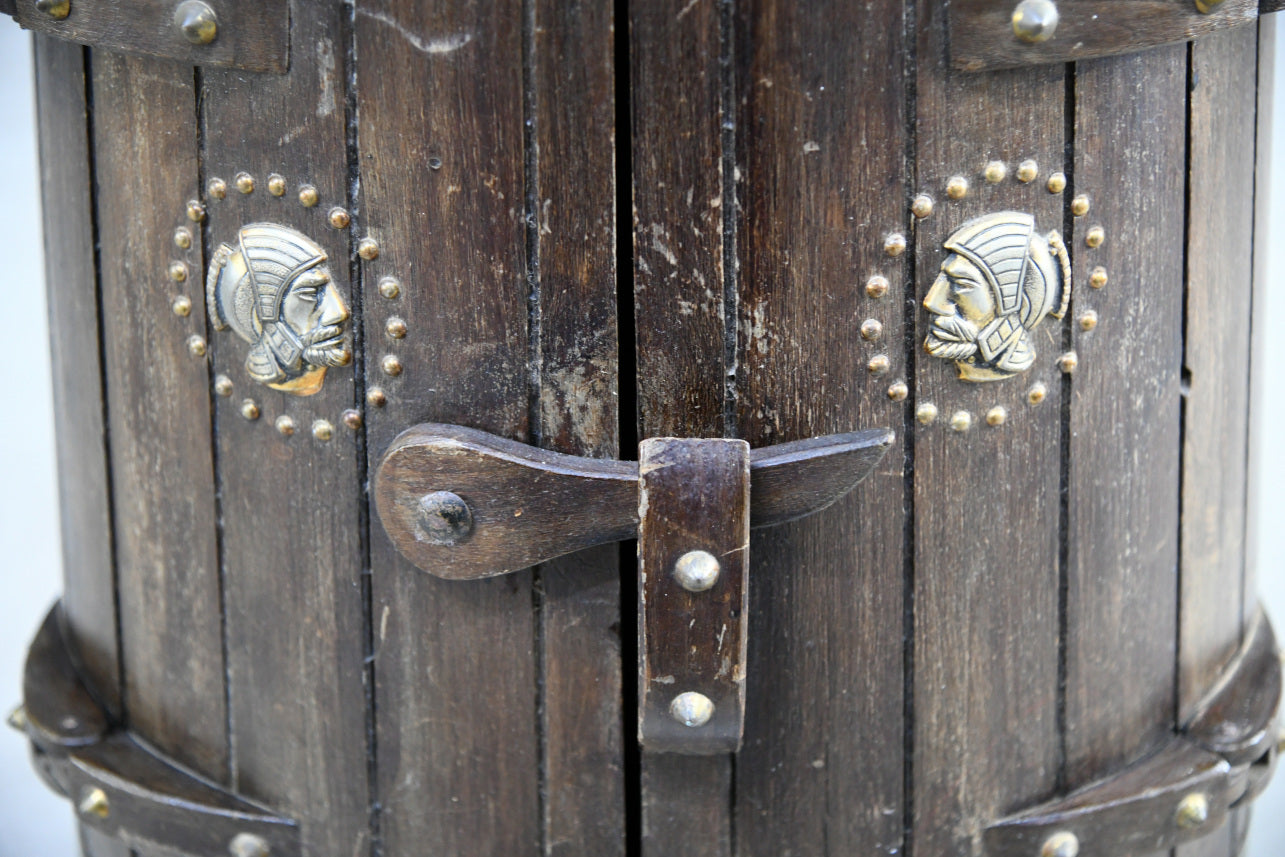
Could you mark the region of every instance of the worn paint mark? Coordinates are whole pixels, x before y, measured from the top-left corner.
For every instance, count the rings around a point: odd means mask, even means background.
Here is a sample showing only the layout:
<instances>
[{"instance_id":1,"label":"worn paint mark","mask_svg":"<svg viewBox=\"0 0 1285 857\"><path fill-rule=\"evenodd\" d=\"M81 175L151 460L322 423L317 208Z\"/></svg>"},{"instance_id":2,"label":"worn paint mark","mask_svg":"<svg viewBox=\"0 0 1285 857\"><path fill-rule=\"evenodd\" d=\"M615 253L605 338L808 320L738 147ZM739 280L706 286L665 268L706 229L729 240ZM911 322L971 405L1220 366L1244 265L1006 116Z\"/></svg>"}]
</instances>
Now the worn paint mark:
<instances>
[{"instance_id":1,"label":"worn paint mark","mask_svg":"<svg viewBox=\"0 0 1285 857\"><path fill-rule=\"evenodd\" d=\"M337 74L333 42L328 38L321 38L316 45L318 68L321 78L321 89L316 110L317 118L324 118L330 116L336 110L336 105L334 81Z\"/></svg>"},{"instance_id":2,"label":"worn paint mark","mask_svg":"<svg viewBox=\"0 0 1285 857\"><path fill-rule=\"evenodd\" d=\"M432 39L425 39L409 31L392 17L386 14L362 8L358 10L359 14L384 24L396 30L405 40L422 53L431 55L451 53L470 43L474 36L470 33L458 33Z\"/></svg>"}]
</instances>

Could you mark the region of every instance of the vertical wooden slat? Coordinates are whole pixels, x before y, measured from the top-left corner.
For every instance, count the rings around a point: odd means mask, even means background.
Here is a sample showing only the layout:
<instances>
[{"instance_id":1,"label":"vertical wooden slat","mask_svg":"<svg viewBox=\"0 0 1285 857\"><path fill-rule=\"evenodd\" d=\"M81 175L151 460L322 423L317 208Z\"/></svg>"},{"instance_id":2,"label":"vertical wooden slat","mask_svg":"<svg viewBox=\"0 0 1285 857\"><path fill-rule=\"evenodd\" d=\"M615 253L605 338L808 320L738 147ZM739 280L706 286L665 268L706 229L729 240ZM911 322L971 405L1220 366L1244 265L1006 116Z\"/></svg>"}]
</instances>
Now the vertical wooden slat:
<instances>
[{"instance_id":1,"label":"vertical wooden slat","mask_svg":"<svg viewBox=\"0 0 1285 857\"><path fill-rule=\"evenodd\" d=\"M526 440L529 402L524 222L522 10L513 3L426 4L409 0L360 0L355 9L363 218L382 243L381 258L366 271L367 384L386 391L388 406L368 411L369 460L374 463L397 432L421 420L455 423ZM462 584L426 575L401 559L379 527L372 526L378 786L385 854L415 853L427 847L439 853L508 856L537 852L540 837L535 626L530 573ZM379 334L392 314L405 319L409 333L397 344ZM379 360L386 353L400 354L405 372L395 379L382 376ZM384 275L402 279L401 297L382 298L377 284Z\"/></svg>"},{"instance_id":2,"label":"vertical wooden slat","mask_svg":"<svg viewBox=\"0 0 1285 857\"><path fill-rule=\"evenodd\" d=\"M933 317L920 307L946 256L943 241L974 216L1009 210L1033 214L1039 235L1063 228L1063 196L1046 190L1048 176L1064 167L1064 71L1060 65L967 76L948 70L944 40L945 8L940 3L921 4L917 86L917 192L930 193L936 204L933 215L917 224L914 346L918 351L916 406L935 405L939 415L931 424L915 428L914 761L914 854L966 853L978 825L1050 794L1057 776L1058 570L1060 435L1058 359L1063 328L1051 315L1030 332L1037 359L1029 370L1012 378L982 383L962 381L954 364L922 352ZM949 200L944 188L956 174L968 180L970 190L962 200ZM1003 162L1007 176L997 184L986 181L983 171L990 161ZM1039 176L1027 184L1016 179L1020 162L1034 159ZM1048 390L1042 403L1029 404L1027 394L1038 383ZM987 416L996 406L1007 410L1003 425L988 425ZM972 420L967 431L954 430L955 415L964 411Z\"/></svg>"},{"instance_id":3,"label":"vertical wooden slat","mask_svg":"<svg viewBox=\"0 0 1285 857\"><path fill-rule=\"evenodd\" d=\"M1076 65L1075 188L1090 197L1090 213L1076 219L1073 243L1076 290L1072 311L1076 318L1095 311L1100 321L1090 332L1073 325L1078 367L1071 382L1066 681L1066 786L1074 787L1114 771L1169 738L1174 723L1177 587L1184 220L1184 182L1186 107L1186 45ZM1104 266L1110 279L1102 290L1086 285L1090 270ZM1103 226L1106 241L1095 250L1085 245L1089 229Z\"/></svg>"},{"instance_id":4,"label":"vertical wooden slat","mask_svg":"<svg viewBox=\"0 0 1285 857\"><path fill-rule=\"evenodd\" d=\"M541 446L566 453L611 458L619 454L617 383L616 260L615 116L612 6L602 3L535 0L531 82L537 171L532 195L539 296L539 407L536 433ZM543 760L546 790L543 807L545 855L621 855L625 850L623 733L621 713L622 671L632 676L636 665L621 663L619 549L612 545L550 562L542 567Z\"/></svg>"},{"instance_id":5,"label":"vertical wooden slat","mask_svg":"<svg viewBox=\"0 0 1285 857\"><path fill-rule=\"evenodd\" d=\"M724 304L724 220L735 201L724 198L722 124L732 107L723 103L720 61L723 32L719 3L711 0L659 0L630 4L634 258L634 300L640 436L724 437L726 381L725 341L728 321ZM731 760L729 756L694 757L645 753L642 757L642 847L644 856L683 853L704 857L723 857L731 852Z\"/></svg>"},{"instance_id":6,"label":"vertical wooden slat","mask_svg":"<svg viewBox=\"0 0 1285 857\"><path fill-rule=\"evenodd\" d=\"M200 241L184 252L171 240L177 226L194 227L185 217L186 202L197 189L196 102L192 79L166 61L92 53L97 216L100 243L103 328L125 703L128 724L169 756L220 782L227 779L227 738L207 360L189 353L188 336L205 336ZM170 309L175 294L186 294L193 304L190 316L178 317ZM173 283L166 272L175 260L188 265L185 283Z\"/></svg>"},{"instance_id":7,"label":"vertical wooden slat","mask_svg":"<svg viewBox=\"0 0 1285 857\"><path fill-rule=\"evenodd\" d=\"M741 435L757 447L838 431L887 426L902 435L906 404L889 398L889 386L907 379L904 339L906 260L883 255L884 234L904 228L905 210L906 95L900 71L906 59L902 1L797 3L755 0L737 4L738 162L743 184L738 253L741 261L737 422ZM899 443L851 497L810 519L756 534L751 545L749 649L745 746L736 762L736 853L744 855L898 853L903 840L903 636L904 450ZM887 277L891 287L883 297L868 297L864 285L873 274ZM857 333L866 318L882 323L882 335L871 343ZM892 361L887 373L871 374L866 364L880 354ZM888 84L869 88L875 77Z\"/></svg>"},{"instance_id":8,"label":"vertical wooden slat","mask_svg":"<svg viewBox=\"0 0 1285 857\"><path fill-rule=\"evenodd\" d=\"M354 367L329 368L320 392L301 398L258 385L244 368L248 347L231 330L212 334L213 369L233 380L233 395L217 398L218 465L223 531L222 550L234 783L242 793L265 801L299 819L308 853L346 857L369 849L365 690L363 676L365 633L360 532L364 499L358 471L359 434L343 424L342 413L354 404ZM349 234L327 224L329 207L347 204L348 159L346 138L343 7L339 2L298 3L292 16L292 58L287 75L252 75L209 68L203 77L204 174L228 185L226 199L209 198L209 252L224 242L236 247L240 226L268 221L295 229L324 248L335 291L352 307ZM311 209L300 204L297 188L305 183L315 186L322 202ZM254 399L262 415L252 422L240 415L243 400ZM273 424L283 414L294 420L295 434L284 437ZM238 191L234 178L243 171L255 180L252 193ZM286 178L285 195L277 196L268 189L272 173ZM333 437L324 441L313 436L317 420L329 422Z\"/></svg>"}]
</instances>

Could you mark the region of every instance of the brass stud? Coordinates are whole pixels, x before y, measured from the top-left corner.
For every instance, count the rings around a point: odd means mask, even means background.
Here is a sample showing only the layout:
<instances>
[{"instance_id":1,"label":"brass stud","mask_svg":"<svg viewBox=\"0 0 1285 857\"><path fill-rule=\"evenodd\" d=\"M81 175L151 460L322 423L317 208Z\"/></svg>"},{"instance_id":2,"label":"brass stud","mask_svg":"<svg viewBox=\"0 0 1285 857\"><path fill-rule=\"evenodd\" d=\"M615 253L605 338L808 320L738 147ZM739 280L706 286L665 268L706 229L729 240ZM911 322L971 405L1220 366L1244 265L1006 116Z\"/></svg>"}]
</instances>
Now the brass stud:
<instances>
[{"instance_id":1,"label":"brass stud","mask_svg":"<svg viewBox=\"0 0 1285 857\"><path fill-rule=\"evenodd\" d=\"M896 257L904 253L907 248L907 242L905 236L899 233L894 233L887 236L884 246L884 250L889 256Z\"/></svg>"},{"instance_id":2,"label":"brass stud","mask_svg":"<svg viewBox=\"0 0 1285 857\"><path fill-rule=\"evenodd\" d=\"M1195 4L1199 12L1203 14L1209 14L1215 11L1223 2L1223 0L1195 0Z\"/></svg>"},{"instance_id":3,"label":"brass stud","mask_svg":"<svg viewBox=\"0 0 1285 857\"><path fill-rule=\"evenodd\" d=\"M381 368L385 375L392 377L399 376L403 371L403 366L399 358L395 355L390 354L384 356L381 360Z\"/></svg>"},{"instance_id":4,"label":"brass stud","mask_svg":"<svg viewBox=\"0 0 1285 857\"><path fill-rule=\"evenodd\" d=\"M1007 175L1007 166L1001 161L996 160L987 163L984 169L983 176L988 183L997 184L1003 181Z\"/></svg>"},{"instance_id":5,"label":"brass stud","mask_svg":"<svg viewBox=\"0 0 1285 857\"><path fill-rule=\"evenodd\" d=\"M887 392L888 398L895 402L899 402L903 401L908 397L909 391L906 383L899 381L890 385Z\"/></svg>"},{"instance_id":6,"label":"brass stud","mask_svg":"<svg viewBox=\"0 0 1285 857\"><path fill-rule=\"evenodd\" d=\"M862 324L860 328L861 337L869 341L877 341L883 332L883 325L877 319L867 319Z\"/></svg>"},{"instance_id":7,"label":"brass stud","mask_svg":"<svg viewBox=\"0 0 1285 857\"><path fill-rule=\"evenodd\" d=\"M938 409L933 403L925 403L918 406L916 410L916 420L923 425L928 425L935 421L938 415Z\"/></svg>"},{"instance_id":8,"label":"brass stud","mask_svg":"<svg viewBox=\"0 0 1285 857\"><path fill-rule=\"evenodd\" d=\"M218 33L218 23L216 14L210 6L200 0L184 0L175 10L173 21L174 25L188 42L198 46L210 44L216 40Z\"/></svg>"},{"instance_id":9,"label":"brass stud","mask_svg":"<svg viewBox=\"0 0 1285 857\"><path fill-rule=\"evenodd\" d=\"M314 420L311 431L313 436L316 440L324 442L332 439L334 432L334 427L328 420L322 419Z\"/></svg>"},{"instance_id":10,"label":"brass stud","mask_svg":"<svg viewBox=\"0 0 1285 857\"><path fill-rule=\"evenodd\" d=\"M287 183L284 177L276 173L271 173L268 178L267 187L270 194L275 197L283 197L287 189Z\"/></svg>"},{"instance_id":11,"label":"brass stud","mask_svg":"<svg viewBox=\"0 0 1285 857\"><path fill-rule=\"evenodd\" d=\"M1016 172L1016 176L1019 181L1023 183L1029 183L1035 180L1038 176L1038 165L1036 160L1028 159L1021 162L1018 167Z\"/></svg>"},{"instance_id":12,"label":"brass stud","mask_svg":"<svg viewBox=\"0 0 1285 857\"><path fill-rule=\"evenodd\" d=\"M706 695L688 691L680 694L673 699L669 707L670 714L676 720L686 726L693 728L698 728L707 724L712 717L715 709L713 702Z\"/></svg>"},{"instance_id":13,"label":"brass stud","mask_svg":"<svg viewBox=\"0 0 1285 857\"><path fill-rule=\"evenodd\" d=\"M881 375L886 373L890 368L890 359L885 355L876 355L869 360L867 368L869 372L874 375Z\"/></svg>"},{"instance_id":14,"label":"brass stud","mask_svg":"<svg viewBox=\"0 0 1285 857\"><path fill-rule=\"evenodd\" d=\"M301 204L305 207L311 208L317 205L319 201L319 195L316 187L309 184L305 184L300 187L298 194L298 198Z\"/></svg>"},{"instance_id":15,"label":"brass stud","mask_svg":"<svg viewBox=\"0 0 1285 857\"><path fill-rule=\"evenodd\" d=\"M367 403L373 407L382 408L387 404L387 397L385 392L381 388L373 387L368 390L366 398Z\"/></svg>"},{"instance_id":16,"label":"brass stud","mask_svg":"<svg viewBox=\"0 0 1285 857\"><path fill-rule=\"evenodd\" d=\"M183 317L187 317L191 314L192 303L189 297L185 295L179 295L172 300L171 309L176 316Z\"/></svg>"},{"instance_id":17,"label":"brass stud","mask_svg":"<svg viewBox=\"0 0 1285 857\"><path fill-rule=\"evenodd\" d=\"M234 183L238 191L242 194L247 195L252 193L255 188L255 179L248 173L243 171L238 173L234 178Z\"/></svg>"},{"instance_id":18,"label":"brass stud","mask_svg":"<svg viewBox=\"0 0 1285 857\"><path fill-rule=\"evenodd\" d=\"M950 424L953 430L961 433L966 432L972 427L972 415L967 411L958 411L952 416Z\"/></svg>"},{"instance_id":19,"label":"brass stud","mask_svg":"<svg viewBox=\"0 0 1285 857\"><path fill-rule=\"evenodd\" d=\"M260 418L260 410L256 402L251 399L246 399L241 403L240 412L244 419L248 421L254 421Z\"/></svg>"},{"instance_id":20,"label":"brass stud","mask_svg":"<svg viewBox=\"0 0 1285 857\"><path fill-rule=\"evenodd\" d=\"M270 857L271 852L269 843L261 837L247 832L239 832L230 842L228 846L229 857Z\"/></svg>"},{"instance_id":21,"label":"brass stud","mask_svg":"<svg viewBox=\"0 0 1285 857\"><path fill-rule=\"evenodd\" d=\"M918 194L912 202L911 210L915 217L922 219L929 217L933 213L934 207L934 201L930 195L926 194Z\"/></svg>"},{"instance_id":22,"label":"brass stud","mask_svg":"<svg viewBox=\"0 0 1285 857\"><path fill-rule=\"evenodd\" d=\"M1086 232L1085 243L1089 248L1094 249L1102 245L1105 240L1105 229L1101 226L1094 226Z\"/></svg>"},{"instance_id":23,"label":"brass stud","mask_svg":"<svg viewBox=\"0 0 1285 857\"><path fill-rule=\"evenodd\" d=\"M215 177L210 179L207 183L207 195L212 198L217 200L221 200L225 199L227 192L227 184L223 179Z\"/></svg>"},{"instance_id":24,"label":"brass stud","mask_svg":"<svg viewBox=\"0 0 1285 857\"><path fill-rule=\"evenodd\" d=\"M1047 398L1047 387L1041 382L1037 382L1030 387L1026 397L1029 404L1036 405L1041 403Z\"/></svg>"},{"instance_id":25,"label":"brass stud","mask_svg":"<svg viewBox=\"0 0 1285 857\"><path fill-rule=\"evenodd\" d=\"M107 818L110 813L110 806L107 794L100 788L93 787L85 790L78 805L79 813L86 815L91 815L101 819Z\"/></svg>"},{"instance_id":26,"label":"brass stud","mask_svg":"<svg viewBox=\"0 0 1285 857\"><path fill-rule=\"evenodd\" d=\"M1078 319L1080 327L1084 331L1092 331L1098 325L1098 316L1096 312L1092 310L1086 310Z\"/></svg>"},{"instance_id":27,"label":"brass stud","mask_svg":"<svg viewBox=\"0 0 1285 857\"><path fill-rule=\"evenodd\" d=\"M185 227L181 227L176 229L173 236L173 240L176 246L180 249L186 250L192 248L192 233Z\"/></svg>"},{"instance_id":28,"label":"brass stud","mask_svg":"<svg viewBox=\"0 0 1285 857\"><path fill-rule=\"evenodd\" d=\"M36 8L41 12L56 20L64 20L70 15L70 0L37 0L36 4Z\"/></svg>"},{"instance_id":29,"label":"brass stud","mask_svg":"<svg viewBox=\"0 0 1285 857\"><path fill-rule=\"evenodd\" d=\"M388 336L393 339L401 339L405 337L407 332L407 325L403 319L394 316L388 319L385 326L385 331Z\"/></svg>"},{"instance_id":30,"label":"brass stud","mask_svg":"<svg viewBox=\"0 0 1285 857\"><path fill-rule=\"evenodd\" d=\"M187 343L189 353L196 358L204 358L207 353L207 347L205 339L198 335L193 335L188 338Z\"/></svg>"},{"instance_id":31,"label":"brass stud","mask_svg":"<svg viewBox=\"0 0 1285 857\"><path fill-rule=\"evenodd\" d=\"M683 588L690 592L703 592L712 588L720 577L721 569L718 559L705 550L693 550L685 553L676 561L673 572L674 577Z\"/></svg>"},{"instance_id":32,"label":"brass stud","mask_svg":"<svg viewBox=\"0 0 1285 857\"><path fill-rule=\"evenodd\" d=\"M213 385L215 393L221 397L229 397L233 394L234 386L232 381L226 374L219 374L215 377Z\"/></svg>"},{"instance_id":33,"label":"brass stud","mask_svg":"<svg viewBox=\"0 0 1285 857\"><path fill-rule=\"evenodd\" d=\"M1090 272L1089 282L1092 287L1096 289L1102 289L1108 282L1108 274L1105 268L1101 266L1097 266Z\"/></svg>"},{"instance_id":34,"label":"brass stud","mask_svg":"<svg viewBox=\"0 0 1285 857\"><path fill-rule=\"evenodd\" d=\"M380 294L385 298L390 300L398 298L401 292L401 287L400 283L396 278L390 277L386 277L381 279L378 286Z\"/></svg>"},{"instance_id":35,"label":"brass stud","mask_svg":"<svg viewBox=\"0 0 1285 857\"><path fill-rule=\"evenodd\" d=\"M328 221L331 227L335 229L345 229L351 224L351 218L348 212L341 207L336 206L330 209L328 216Z\"/></svg>"},{"instance_id":36,"label":"brass stud","mask_svg":"<svg viewBox=\"0 0 1285 857\"><path fill-rule=\"evenodd\" d=\"M11 712L6 721L9 726L13 729L20 732L25 732L29 724L29 720L24 706L20 705Z\"/></svg>"},{"instance_id":37,"label":"brass stud","mask_svg":"<svg viewBox=\"0 0 1285 857\"><path fill-rule=\"evenodd\" d=\"M1007 421L1007 410L1001 406L996 406L987 411L986 417L986 421L989 426L996 427L1001 426Z\"/></svg>"},{"instance_id":38,"label":"brass stud","mask_svg":"<svg viewBox=\"0 0 1285 857\"><path fill-rule=\"evenodd\" d=\"M1032 44L1043 43L1054 36L1059 21L1059 14L1056 5L1050 0L1022 0L1013 11L1011 21L1013 33L1021 41Z\"/></svg>"},{"instance_id":39,"label":"brass stud","mask_svg":"<svg viewBox=\"0 0 1285 857\"><path fill-rule=\"evenodd\" d=\"M295 433L296 427L294 420L289 415L281 415L275 420L274 425L276 429L282 436L287 437L291 436Z\"/></svg>"},{"instance_id":40,"label":"brass stud","mask_svg":"<svg viewBox=\"0 0 1285 857\"><path fill-rule=\"evenodd\" d=\"M890 287L888 279L880 275L873 275L867 282L865 289L867 296L873 298L880 298L887 294Z\"/></svg>"},{"instance_id":41,"label":"brass stud","mask_svg":"<svg viewBox=\"0 0 1285 857\"><path fill-rule=\"evenodd\" d=\"M965 177L956 175L948 179L946 186L946 192L948 197L953 200L959 200L966 197L969 189L969 183Z\"/></svg>"},{"instance_id":42,"label":"brass stud","mask_svg":"<svg viewBox=\"0 0 1285 857\"><path fill-rule=\"evenodd\" d=\"M348 429L357 430L361 428L363 422L361 413L354 409L346 409L341 416L341 420Z\"/></svg>"},{"instance_id":43,"label":"brass stud","mask_svg":"<svg viewBox=\"0 0 1285 857\"><path fill-rule=\"evenodd\" d=\"M1208 799L1204 793L1193 793L1186 796L1179 802L1175 815L1176 825L1185 830L1192 830L1200 827L1208 821L1210 810Z\"/></svg>"},{"instance_id":44,"label":"brass stud","mask_svg":"<svg viewBox=\"0 0 1285 857\"><path fill-rule=\"evenodd\" d=\"M1090 201L1088 195L1080 194L1074 197L1071 204L1071 210L1073 215L1078 217L1086 215L1090 209Z\"/></svg>"},{"instance_id":45,"label":"brass stud","mask_svg":"<svg viewBox=\"0 0 1285 857\"><path fill-rule=\"evenodd\" d=\"M171 280L178 283L185 282L188 276L188 270L186 264L180 261L174 261L169 264L168 273Z\"/></svg>"},{"instance_id":46,"label":"brass stud","mask_svg":"<svg viewBox=\"0 0 1285 857\"><path fill-rule=\"evenodd\" d=\"M1078 367L1078 354L1074 351L1069 351L1059 357L1058 362L1059 369L1066 374L1073 374Z\"/></svg>"},{"instance_id":47,"label":"brass stud","mask_svg":"<svg viewBox=\"0 0 1285 857\"><path fill-rule=\"evenodd\" d=\"M1050 175L1046 185L1048 192L1052 194L1059 194L1063 192L1067 186L1067 179L1065 174L1059 171Z\"/></svg>"},{"instance_id":48,"label":"brass stud","mask_svg":"<svg viewBox=\"0 0 1285 857\"><path fill-rule=\"evenodd\" d=\"M186 208L186 214L190 221L199 223L204 221L206 217L206 211L204 206L197 200L193 199L188 201Z\"/></svg>"},{"instance_id":49,"label":"brass stud","mask_svg":"<svg viewBox=\"0 0 1285 857\"><path fill-rule=\"evenodd\" d=\"M380 253L380 248L378 242L374 239L370 237L364 237L359 241L357 250L358 254L363 260L370 261L377 259Z\"/></svg>"},{"instance_id":50,"label":"brass stud","mask_svg":"<svg viewBox=\"0 0 1285 857\"><path fill-rule=\"evenodd\" d=\"M1046 839L1040 850L1040 857L1078 857L1079 851L1079 841L1076 835L1068 831L1061 831L1053 834Z\"/></svg>"}]
</instances>

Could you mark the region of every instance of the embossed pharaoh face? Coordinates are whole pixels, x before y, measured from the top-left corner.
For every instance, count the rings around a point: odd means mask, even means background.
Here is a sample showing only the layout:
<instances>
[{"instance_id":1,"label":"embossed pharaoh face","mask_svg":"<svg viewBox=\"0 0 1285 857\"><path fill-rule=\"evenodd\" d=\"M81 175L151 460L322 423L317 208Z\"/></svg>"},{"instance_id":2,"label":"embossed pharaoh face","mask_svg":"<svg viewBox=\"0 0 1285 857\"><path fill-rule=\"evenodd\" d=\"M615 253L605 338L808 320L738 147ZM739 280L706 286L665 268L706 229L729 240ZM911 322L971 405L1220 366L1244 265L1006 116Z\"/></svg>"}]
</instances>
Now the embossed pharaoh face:
<instances>
[{"instance_id":1,"label":"embossed pharaoh face","mask_svg":"<svg viewBox=\"0 0 1285 857\"><path fill-rule=\"evenodd\" d=\"M1002 212L971 220L953 233L943 245L949 252L923 304L934 317L924 346L931 355L955 362L961 380L977 382L999 380L1023 372L1033 364L1036 354L1030 333L1048 314L1061 319L1069 302L1070 265L1059 235L1055 231L1046 236L1035 234L1033 216L1017 212Z\"/></svg>"},{"instance_id":2,"label":"embossed pharaoh face","mask_svg":"<svg viewBox=\"0 0 1285 857\"><path fill-rule=\"evenodd\" d=\"M307 397L319 391L328 367L348 365L352 356L347 344L348 308L332 281L324 251L300 232L273 224L251 224L239 230L237 246L221 245L215 253L207 278L207 301L216 330L231 328L251 346L245 366L253 379L272 388Z\"/></svg>"}]
</instances>

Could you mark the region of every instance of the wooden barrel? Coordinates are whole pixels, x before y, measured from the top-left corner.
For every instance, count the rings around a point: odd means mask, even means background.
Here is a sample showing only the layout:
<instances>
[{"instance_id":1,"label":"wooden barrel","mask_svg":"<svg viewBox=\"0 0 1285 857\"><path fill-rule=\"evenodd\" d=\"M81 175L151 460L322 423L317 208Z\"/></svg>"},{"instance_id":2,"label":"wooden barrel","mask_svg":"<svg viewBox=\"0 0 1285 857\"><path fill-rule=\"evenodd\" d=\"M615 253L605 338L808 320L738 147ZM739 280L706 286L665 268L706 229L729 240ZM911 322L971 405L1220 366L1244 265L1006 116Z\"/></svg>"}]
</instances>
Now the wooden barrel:
<instances>
[{"instance_id":1,"label":"wooden barrel","mask_svg":"<svg viewBox=\"0 0 1285 857\"><path fill-rule=\"evenodd\" d=\"M87 854L382 855L916 855L1235 855L1274 759L1279 668L1246 555L1254 225L1259 30L1256 1L1014 1L550 0L214 0L192 3L0 0L36 37L39 116L66 576L65 597L31 652L24 719L41 772L77 807ZM606 542L489 579L449 580L450 561L422 569L404 555L371 491L394 437L420 423L458 426L584 459L637 460L638 442L655 437L744 439L753 450L835 433L889 429L893 445L861 484L826 510L752 534L744 577L744 662L736 661L738 750L689 755L638 742L640 701L686 689L670 674L634 678L657 630L641 626L634 544ZM509 517L542 513L539 537L560 538L591 495L534 491ZM697 648L723 631L686 621L694 594L653 604Z\"/></svg>"}]
</instances>

